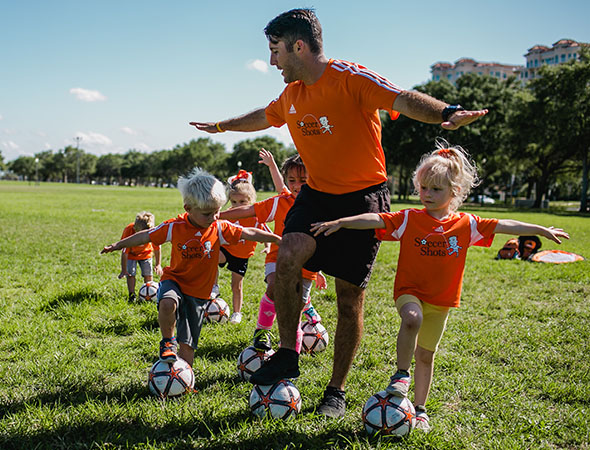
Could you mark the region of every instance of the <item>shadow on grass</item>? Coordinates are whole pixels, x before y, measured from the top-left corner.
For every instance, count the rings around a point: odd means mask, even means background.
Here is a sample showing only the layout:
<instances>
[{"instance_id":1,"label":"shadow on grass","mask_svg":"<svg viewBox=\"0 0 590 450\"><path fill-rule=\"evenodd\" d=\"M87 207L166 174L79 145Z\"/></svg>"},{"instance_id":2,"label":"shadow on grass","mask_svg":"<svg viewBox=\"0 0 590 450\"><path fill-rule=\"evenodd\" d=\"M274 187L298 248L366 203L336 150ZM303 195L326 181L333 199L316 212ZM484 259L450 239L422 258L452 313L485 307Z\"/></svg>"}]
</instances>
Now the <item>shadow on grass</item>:
<instances>
[{"instance_id":1,"label":"shadow on grass","mask_svg":"<svg viewBox=\"0 0 590 450\"><path fill-rule=\"evenodd\" d=\"M67 304L81 304L85 302L105 302L111 300L111 297L95 291L89 288L80 289L80 290L61 293L40 307L40 311L45 312L53 312Z\"/></svg>"},{"instance_id":2,"label":"shadow on grass","mask_svg":"<svg viewBox=\"0 0 590 450\"><path fill-rule=\"evenodd\" d=\"M251 418L252 424L248 428L249 437L237 440L234 435L231 441L223 438L230 425L247 421L250 416L249 412L242 412L220 418L210 417L200 421L179 423L170 421L165 427L151 426L138 418L99 420L83 425L68 425L25 435L17 435L0 437L0 448L5 449L47 449L100 448L105 445L109 448L132 448L148 443L153 447L163 446L178 449L191 448L226 449L273 449L296 448L310 449L331 448L349 448L351 443L359 439L359 432L345 430L329 429L322 433L311 436L305 432L286 428L287 425L279 424L271 430L265 429L269 425L259 424L259 419ZM259 430L254 429L259 426Z\"/></svg>"}]
</instances>

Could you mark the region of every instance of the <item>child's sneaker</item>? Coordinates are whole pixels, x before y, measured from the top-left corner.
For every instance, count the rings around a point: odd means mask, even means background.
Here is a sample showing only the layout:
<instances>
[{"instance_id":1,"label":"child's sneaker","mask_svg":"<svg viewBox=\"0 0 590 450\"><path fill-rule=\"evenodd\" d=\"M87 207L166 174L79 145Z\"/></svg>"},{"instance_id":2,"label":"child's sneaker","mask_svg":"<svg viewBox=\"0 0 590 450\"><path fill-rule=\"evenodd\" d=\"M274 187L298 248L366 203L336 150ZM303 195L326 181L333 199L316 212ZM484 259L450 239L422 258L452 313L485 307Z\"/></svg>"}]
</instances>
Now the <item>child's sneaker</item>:
<instances>
[{"instance_id":1,"label":"child's sneaker","mask_svg":"<svg viewBox=\"0 0 590 450\"><path fill-rule=\"evenodd\" d=\"M242 318L242 313L240 312L234 312L230 317L229 321L233 324L238 324L241 322Z\"/></svg>"},{"instance_id":2,"label":"child's sneaker","mask_svg":"<svg viewBox=\"0 0 590 450\"><path fill-rule=\"evenodd\" d=\"M133 303L136 302L136 294L134 293L129 293L128 301L129 303Z\"/></svg>"},{"instance_id":3,"label":"child's sneaker","mask_svg":"<svg viewBox=\"0 0 590 450\"><path fill-rule=\"evenodd\" d=\"M342 390L328 386L324 392L324 396L320 405L317 410L318 413L331 418L338 418L344 416L346 411L345 392Z\"/></svg>"},{"instance_id":4,"label":"child's sneaker","mask_svg":"<svg viewBox=\"0 0 590 450\"><path fill-rule=\"evenodd\" d=\"M424 406L419 405L415 407L416 413L416 424L415 428L427 433L432 429L429 423L429 418L427 414Z\"/></svg>"},{"instance_id":5,"label":"child's sneaker","mask_svg":"<svg viewBox=\"0 0 590 450\"><path fill-rule=\"evenodd\" d=\"M267 359L257 371L252 374L249 380L252 384L261 385L272 385L284 379L290 379L299 377L300 373L298 363L299 354L293 350L283 348L279 348L279 350Z\"/></svg>"},{"instance_id":6,"label":"child's sneaker","mask_svg":"<svg viewBox=\"0 0 590 450\"><path fill-rule=\"evenodd\" d=\"M159 357L160 361L170 363L174 363L177 359L177 344L175 338L169 339L164 338L160 342L160 350Z\"/></svg>"},{"instance_id":7,"label":"child's sneaker","mask_svg":"<svg viewBox=\"0 0 590 450\"><path fill-rule=\"evenodd\" d=\"M314 306L310 304L311 305L302 312L305 316L308 322L312 324L318 323L321 321L321 317L314 307Z\"/></svg>"},{"instance_id":8,"label":"child's sneaker","mask_svg":"<svg viewBox=\"0 0 590 450\"><path fill-rule=\"evenodd\" d=\"M399 370L390 378L390 383L385 390L389 394L399 397L407 397L411 380L411 378L408 372L403 370Z\"/></svg>"},{"instance_id":9,"label":"child's sneaker","mask_svg":"<svg viewBox=\"0 0 590 450\"><path fill-rule=\"evenodd\" d=\"M252 346L257 350L265 352L271 350L272 347L271 334L270 330L264 329L256 329L254 334Z\"/></svg>"},{"instance_id":10,"label":"child's sneaker","mask_svg":"<svg viewBox=\"0 0 590 450\"><path fill-rule=\"evenodd\" d=\"M212 299L219 297L220 293L219 285L218 284L214 284L211 292L210 297Z\"/></svg>"}]
</instances>

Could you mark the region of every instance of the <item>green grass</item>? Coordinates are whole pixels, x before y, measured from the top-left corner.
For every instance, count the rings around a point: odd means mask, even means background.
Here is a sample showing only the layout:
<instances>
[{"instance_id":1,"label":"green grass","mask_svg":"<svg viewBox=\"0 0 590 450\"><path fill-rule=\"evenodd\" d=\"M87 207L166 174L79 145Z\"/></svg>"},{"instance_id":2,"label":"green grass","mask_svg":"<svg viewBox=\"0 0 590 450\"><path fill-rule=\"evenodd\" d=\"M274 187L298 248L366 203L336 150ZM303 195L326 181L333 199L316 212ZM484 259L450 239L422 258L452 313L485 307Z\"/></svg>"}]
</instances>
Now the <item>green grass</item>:
<instances>
[{"instance_id":1,"label":"green grass","mask_svg":"<svg viewBox=\"0 0 590 450\"><path fill-rule=\"evenodd\" d=\"M101 247L118 239L124 226L141 210L152 210L158 222L181 213L181 197L176 189L135 188L1 182L0 193L0 448L95 449L128 448L160 449L193 448L245 449L271 448L438 449L521 449L590 448L590 306L590 262L550 265L492 259L509 236L498 236L491 248L472 248L468 257L461 308L453 311L435 363L434 381L428 406L434 431L427 435L415 431L405 440L370 439L365 435L360 416L365 399L386 385L395 363L395 343L399 322L391 297L399 244L384 242L367 295L364 338L347 383L348 414L341 420L326 420L312 413L330 376L333 347L315 357L301 356L302 376L295 382L303 396L303 414L287 422L253 419L248 410L249 385L238 380L235 365L240 351L248 345L255 325L258 302L263 292L263 255L255 254L245 280L244 321L239 325L205 326L194 363L197 392L174 401L162 402L149 395L146 384L148 370L156 358L160 336L154 304L128 305L124 280L118 280L120 254L99 256ZM560 248L590 257L589 217L575 214L511 211L500 208L464 208L485 217L509 218L565 228L572 236ZM324 293L313 292L313 299L332 338L337 316L332 279ZM221 271L222 298L230 299L229 271ZM169 250L163 246L163 263L168 262ZM558 247L543 239L543 248ZM393 209L409 206L395 203Z\"/></svg>"}]
</instances>

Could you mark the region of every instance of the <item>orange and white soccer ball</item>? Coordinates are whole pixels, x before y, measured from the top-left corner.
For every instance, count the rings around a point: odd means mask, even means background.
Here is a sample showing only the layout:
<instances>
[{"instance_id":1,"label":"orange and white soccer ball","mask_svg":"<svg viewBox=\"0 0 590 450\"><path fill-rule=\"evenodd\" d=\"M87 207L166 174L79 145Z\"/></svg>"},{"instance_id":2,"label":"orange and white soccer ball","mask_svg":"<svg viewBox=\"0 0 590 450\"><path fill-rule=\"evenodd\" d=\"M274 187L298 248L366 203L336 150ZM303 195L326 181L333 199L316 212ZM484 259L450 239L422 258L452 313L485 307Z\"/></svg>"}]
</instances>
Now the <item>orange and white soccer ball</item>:
<instances>
[{"instance_id":1,"label":"orange and white soccer ball","mask_svg":"<svg viewBox=\"0 0 590 450\"><path fill-rule=\"evenodd\" d=\"M163 362L159 360L151 367L148 378L148 386L151 393L161 399L177 397L182 395L187 392L192 391L194 386L194 373L190 365L179 357L174 363Z\"/></svg>"},{"instance_id":2,"label":"orange and white soccer ball","mask_svg":"<svg viewBox=\"0 0 590 450\"><path fill-rule=\"evenodd\" d=\"M144 301L150 301L157 302L157 296L159 285L156 281L148 281L140 287L138 294L140 299Z\"/></svg>"},{"instance_id":3,"label":"orange and white soccer ball","mask_svg":"<svg viewBox=\"0 0 590 450\"><path fill-rule=\"evenodd\" d=\"M267 416L277 419L281 419L285 420L298 414L301 409L301 396L297 388L289 380L282 380L272 385L254 385L249 398L249 403L251 411L256 417L263 418Z\"/></svg>"},{"instance_id":4,"label":"orange and white soccer ball","mask_svg":"<svg viewBox=\"0 0 590 450\"><path fill-rule=\"evenodd\" d=\"M204 323L224 323L229 320L230 310L227 302L221 298L217 297L209 300L206 306L204 319Z\"/></svg>"}]
</instances>

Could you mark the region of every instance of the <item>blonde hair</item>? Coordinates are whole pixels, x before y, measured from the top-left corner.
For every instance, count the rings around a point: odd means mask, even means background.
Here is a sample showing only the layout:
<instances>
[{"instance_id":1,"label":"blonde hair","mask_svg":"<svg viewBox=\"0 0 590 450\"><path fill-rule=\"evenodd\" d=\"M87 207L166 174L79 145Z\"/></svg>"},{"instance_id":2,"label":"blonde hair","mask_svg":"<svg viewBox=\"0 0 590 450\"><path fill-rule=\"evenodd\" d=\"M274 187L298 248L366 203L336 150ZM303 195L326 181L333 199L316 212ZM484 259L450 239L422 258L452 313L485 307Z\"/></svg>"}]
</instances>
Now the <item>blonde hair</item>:
<instances>
[{"instance_id":1,"label":"blonde hair","mask_svg":"<svg viewBox=\"0 0 590 450\"><path fill-rule=\"evenodd\" d=\"M217 178L205 171L199 168L194 168L187 177L179 177L178 182L178 188L183 198L184 203L188 206L203 210L221 208L227 202L227 198L224 186Z\"/></svg>"},{"instance_id":2,"label":"blonde hair","mask_svg":"<svg viewBox=\"0 0 590 450\"><path fill-rule=\"evenodd\" d=\"M436 185L440 186L445 185L450 186L453 197L450 204L450 208L455 211L460 207L469 194L471 190L480 183L477 173L477 168L467 152L459 146L451 146L444 140L441 139L436 141L436 150L430 153L423 155L413 175L413 182L415 191L419 193L421 184L429 186Z\"/></svg>"},{"instance_id":3,"label":"blonde hair","mask_svg":"<svg viewBox=\"0 0 590 450\"><path fill-rule=\"evenodd\" d=\"M137 231L148 229L154 227L155 223L155 218L152 213L145 211L137 213L134 224L134 229Z\"/></svg>"},{"instance_id":4,"label":"blonde hair","mask_svg":"<svg viewBox=\"0 0 590 450\"><path fill-rule=\"evenodd\" d=\"M245 195L247 198L250 205L254 204L256 201L256 191L252 183L247 180L243 179L237 179L232 182L228 184L228 196L231 200L232 195Z\"/></svg>"}]
</instances>

